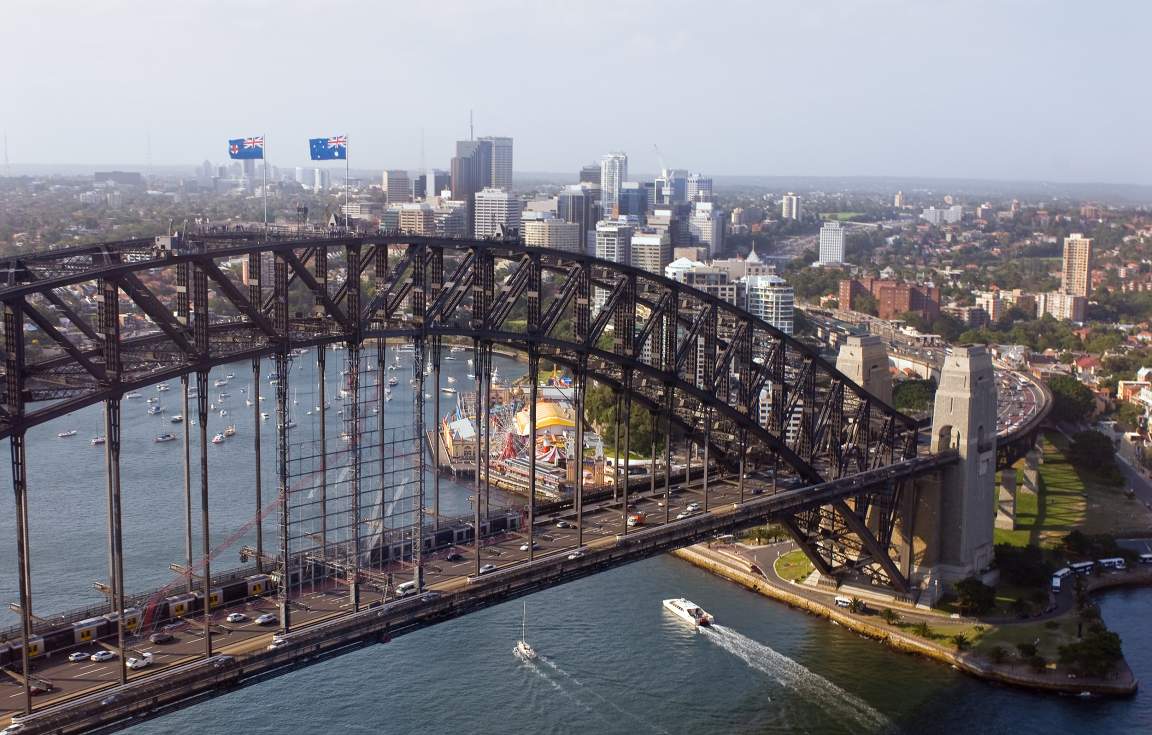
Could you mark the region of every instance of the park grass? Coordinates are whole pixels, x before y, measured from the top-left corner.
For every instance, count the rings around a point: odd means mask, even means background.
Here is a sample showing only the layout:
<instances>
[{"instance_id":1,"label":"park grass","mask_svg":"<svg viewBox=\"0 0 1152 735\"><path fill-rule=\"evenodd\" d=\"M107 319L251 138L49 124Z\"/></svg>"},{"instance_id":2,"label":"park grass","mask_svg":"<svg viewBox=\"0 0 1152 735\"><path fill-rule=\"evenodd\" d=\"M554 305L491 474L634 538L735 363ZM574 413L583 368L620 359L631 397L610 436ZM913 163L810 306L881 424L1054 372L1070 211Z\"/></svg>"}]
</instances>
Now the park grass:
<instances>
[{"instance_id":1,"label":"park grass","mask_svg":"<svg viewBox=\"0 0 1152 735\"><path fill-rule=\"evenodd\" d=\"M1040 445L1044 460L1038 469L1038 493L1033 493L1019 488L1017 494L1017 521L1015 530L996 529L995 542L1020 546L1033 545L1050 548L1058 546L1062 538L1073 530L1078 529L1087 534L1146 534L1152 531L1152 514L1138 501L1125 495L1124 488L1106 484L1092 472L1074 467L1067 457L1068 439L1059 432L1048 431L1042 437Z\"/></svg>"},{"instance_id":2,"label":"park grass","mask_svg":"<svg viewBox=\"0 0 1152 735\"><path fill-rule=\"evenodd\" d=\"M855 212L848 211L844 212L832 212L820 213L819 216L823 219L828 220L849 221L865 214L862 212Z\"/></svg>"},{"instance_id":3,"label":"park grass","mask_svg":"<svg viewBox=\"0 0 1152 735\"><path fill-rule=\"evenodd\" d=\"M775 561L774 566L777 575L783 579L800 582L805 579L814 571L814 567L803 551L795 550L782 555Z\"/></svg>"},{"instance_id":4,"label":"park grass","mask_svg":"<svg viewBox=\"0 0 1152 735\"><path fill-rule=\"evenodd\" d=\"M1033 643L1037 645L1038 654L1050 661L1057 660L1061 646L1077 641L1078 623L1076 610L1070 610L1062 615L1045 621L1012 623L1007 625L993 625L987 627L982 635L975 641L974 649L976 653L987 656L996 646L1001 646L1015 656L1018 643Z\"/></svg>"}]
</instances>

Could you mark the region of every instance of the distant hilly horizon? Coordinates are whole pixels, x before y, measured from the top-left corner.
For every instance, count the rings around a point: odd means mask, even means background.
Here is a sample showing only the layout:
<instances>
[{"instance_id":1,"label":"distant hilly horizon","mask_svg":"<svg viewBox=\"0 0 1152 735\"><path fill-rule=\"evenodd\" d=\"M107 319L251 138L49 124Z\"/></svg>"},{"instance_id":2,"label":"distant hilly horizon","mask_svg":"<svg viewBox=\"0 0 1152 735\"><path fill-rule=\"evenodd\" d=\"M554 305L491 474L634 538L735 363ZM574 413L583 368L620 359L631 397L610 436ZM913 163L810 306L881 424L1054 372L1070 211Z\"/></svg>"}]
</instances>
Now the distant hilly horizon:
<instances>
[{"instance_id":1,"label":"distant hilly horizon","mask_svg":"<svg viewBox=\"0 0 1152 735\"><path fill-rule=\"evenodd\" d=\"M1152 204L1152 185L1108 182L1068 182L1021 179L1007 180L958 177L926 177L859 175L846 176L711 174L717 189L762 188L773 192L800 191L879 193L902 190L906 193L950 194L964 196L1008 197L1050 199L1086 199L1118 204ZM147 166L123 164L10 164L11 176L83 176L106 170L146 172L163 176L191 175L199 164L176 165L170 164ZM574 184L579 167L574 167L572 172L516 171L514 177L517 186ZM352 168L351 174L355 179L378 177L383 169ZM633 172L630 179L649 180L655 177L655 173ZM333 174L342 173L333 168Z\"/></svg>"}]
</instances>

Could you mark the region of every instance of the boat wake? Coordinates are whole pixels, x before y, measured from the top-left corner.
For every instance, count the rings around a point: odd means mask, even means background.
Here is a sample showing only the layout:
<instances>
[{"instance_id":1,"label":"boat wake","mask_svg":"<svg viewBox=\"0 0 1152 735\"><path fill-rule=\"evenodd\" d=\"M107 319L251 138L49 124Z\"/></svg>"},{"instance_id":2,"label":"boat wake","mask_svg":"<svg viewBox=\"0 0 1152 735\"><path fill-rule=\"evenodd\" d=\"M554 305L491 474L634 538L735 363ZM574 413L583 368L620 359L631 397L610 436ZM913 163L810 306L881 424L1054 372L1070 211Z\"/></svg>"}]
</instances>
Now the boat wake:
<instances>
[{"instance_id":1,"label":"boat wake","mask_svg":"<svg viewBox=\"0 0 1152 735\"><path fill-rule=\"evenodd\" d=\"M579 693L590 695L603 705L608 707L646 729L658 733L667 733L670 732L625 709L593 689L589 688L581 681L547 657L540 655L538 660L553 671L560 677L573 683Z\"/></svg>"},{"instance_id":2,"label":"boat wake","mask_svg":"<svg viewBox=\"0 0 1152 735\"><path fill-rule=\"evenodd\" d=\"M827 708L830 714L847 718L871 732L887 732L895 730L893 723L883 714L858 697L844 690L825 678L769 647L722 625L714 625L708 628L700 628L706 639L745 662L748 666L769 676L783 687Z\"/></svg>"}]
</instances>

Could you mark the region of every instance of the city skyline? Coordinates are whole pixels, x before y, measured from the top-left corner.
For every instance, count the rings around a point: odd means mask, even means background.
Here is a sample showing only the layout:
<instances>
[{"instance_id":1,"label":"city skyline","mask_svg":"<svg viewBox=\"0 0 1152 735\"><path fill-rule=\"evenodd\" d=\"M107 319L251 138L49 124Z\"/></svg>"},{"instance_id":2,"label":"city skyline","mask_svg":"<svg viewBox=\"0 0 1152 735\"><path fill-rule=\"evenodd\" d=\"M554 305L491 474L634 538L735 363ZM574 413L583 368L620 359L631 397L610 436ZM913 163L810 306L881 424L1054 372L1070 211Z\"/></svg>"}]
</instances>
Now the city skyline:
<instances>
[{"instance_id":1,"label":"city skyline","mask_svg":"<svg viewBox=\"0 0 1152 735\"><path fill-rule=\"evenodd\" d=\"M1023 0L985 6L998 20L990 24L978 6L967 13L895 0L846 6L722 3L711 12L732 22L700 26L691 3L611 5L569 17L557 35L522 32L540 11L521 2L505 2L490 10L450 3L442 8L452 25L435 24L420 7L375 8L348 2L332 9L357 18L343 34L316 35L307 6L204 2L162 11L129 0L66 13L53 12L61 3L10 2L0 38L0 62L26 71L5 80L4 97L18 101L1 120L13 164L196 163L231 135L266 132L271 160L294 166L305 159L307 137L335 129L348 134L353 165L414 170L448 162L454 140L467 139L472 111L477 132L515 137L522 171L561 171L611 150L629 150L634 170L660 171L659 158L703 166L714 175L923 176L1149 184L1152 143L1142 133L1152 116L1152 103L1125 92L1138 68L1139 31L1152 17L1152 9L1130 2L1107 14L1065 1L1057 13ZM528 88L550 89L563 63L562 51L586 43L594 52L575 73L577 79L606 79L614 68L649 58L656 49L670 58L724 58L726 74L715 75L711 64L676 66L684 90L707 83L716 97L735 101L733 107L701 128L697 116L683 114L686 94L648 101L643 121L590 105L532 105ZM385 23L393 30L395 56L425 59L413 73L436 82L409 100L407 114L388 114L393 106L357 92L379 81L369 61L375 52L374 29ZM452 72L470 58L526 70L524 84L491 87ZM1125 99L1123 114L1067 114L1071 101L1090 86L1093 97ZM792 81L786 93L762 96L752 90L786 73ZM51 19L57 53L40 54L40 29ZM264 69L260 85L232 81L252 69ZM239 44L236 39L257 31L272 44ZM967 54L968 38L981 38L981 54ZM872 39L890 32L900 44L875 44ZM419 55L417 49L443 46L444 54ZM324 97L340 98L339 107L316 102ZM848 101L856 113L835 115ZM156 89L181 90L167 97Z\"/></svg>"}]
</instances>

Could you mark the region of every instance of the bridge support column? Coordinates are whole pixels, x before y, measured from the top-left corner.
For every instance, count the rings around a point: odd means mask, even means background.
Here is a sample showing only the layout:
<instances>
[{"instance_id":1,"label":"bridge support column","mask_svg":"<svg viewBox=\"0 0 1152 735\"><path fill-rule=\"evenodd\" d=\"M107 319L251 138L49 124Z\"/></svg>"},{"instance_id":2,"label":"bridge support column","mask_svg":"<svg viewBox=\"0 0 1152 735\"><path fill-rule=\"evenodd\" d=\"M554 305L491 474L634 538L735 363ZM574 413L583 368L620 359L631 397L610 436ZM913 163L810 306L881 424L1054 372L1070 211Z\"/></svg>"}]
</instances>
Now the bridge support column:
<instances>
[{"instance_id":1,"label":"bridge support column","mask_svg":"<svg viewBox=\"0 0 1152 735\"><path fill-rule=\"evenodd\" d=\"M474 547L475 555L474 574L478 576L482 565L481 554L481 534L482 516L481 512L482 450L483 446L481 434L483 423L483 387L485 380L484 352L482 348L482 343L478 339L473 342L474 364L475 411L474 422L475 462L473 507L474 505Z\"/></svg>"},{"instance_id":2,"label":"bridge support column","mask_svg":"<svg viewBox=\"0 0 1152 735\"><path fill-rule=\"evenodd\" d=\"M706 408L705 413L706 417L705 422L705 432L703 444L703 508L706 513L709 509L709 444L711 439L712 419L712 412L711 408Z\"/></svg>"},{"instance_id":3,"label":"bridge support column","mask_svg":"<svg viewBox=\"0 0 1152 735\"><path fill-rule=\"evenodd\" d=\"M289 552L290 491L288 477L288 383L289 365L286 344L275 354L276 376L277 463L279 519L279 573L278 598L281 630L286 633L291 631L291 613L290 600L291 568Z\"/></svg>"},{"instance_id":4,"label":"bridge support column","mask_svg":"<svg viewBox=\"0 0 1152 735\"><path fill-rule=\"evenodd\" d=\"M536 473L537 469L536 452L537 410L537 398L539 374L539 357L536 346L532 344L529 348L529 421L528 444L529 465L528 504L528 543L529 547L528 558L530 562L534 559L536 490L537 482Z\"/></svg>"},{"instance_id":5,"label":"bridge support column","mask_svg":"<svg viewBox=\"0 0 1152 735\"><path fill-rule=\"evenodd\" d=\"M120 448L121 444L120 401L117 396L105 401L105 456L108 502L109 562L109 574L111 586L111 608L116 616L117 634L117 644L119 653L118 672L120 684L125 684L127 680L124 601L122 511L120 469Z\"/></svg>"},{"instance_id":6,"label":"bridge support column","mask_svg":"<svg viewBox=\"0 0 1152 735\"><path fill-rule=\"evenodd\" d=\"M256 565L258 573L263 573L265 568L264 560L263 525L262 477L261 431L260 422L260 370L261 362L259 357L254 357L252 361L252 392L247 398L252 402L253 412L253 435L255 499L256 521Z\"/></svg>"},{"instance_id":7,"label":"bridge support column","mask_svg":"<svg viewBox=\"0 0 1152 735\"><path fill-rule=\"evenodd\" d=\"M998 492L997 510L995 524L995 528L1013 530L1015 527L1017 482L1017 471L1013 468L1008 468L1000 471L1000 481Z\"/></svg>"},{"instance_id":8,"label":"bridge support column","mask_svg":"<svg viewBox=\"0 0 1152 735\"><path fill-rule=\"evenodd\" d=\"M889 404L892 399L892 382L889 368L887 351L881 338L875 334L874 335L850 336L840 349L836 362L837 369L874 396Z\"/></svg>"},{"instance_id":9,"label":"bridge support column","mask_svg":"<svg viewBox=\"0 0 1152 735\"><path fill-rule=\"evenodd\" d=\"M440 527L440 463L441 441L440 427L441 415L441 357L442 343L440 337L433 337L431 344L434 378L433 406L434 410L433 421L433 497L432 510L434 531L438 531ZM380 421L383 422L384 408L381 402L380 411ZM383 358L379 370L384 371ZM381 381L385 373L381 372ZM383 343L383 339L378 342Z\"/></svg>"},{"instance_id":10,"label":"bridge support column","mask_svg":"<svg viewBox=\"0 0 1152 735\"><path fill-rule=\"evenodd\" d=\"M209 512L208 435L208 369L196 371L197 395L197 409L200 450L200 501L202 544L203 551L201 577L203 626L205 651L206 658L212 656L211 626L211 550Z\"/></svg>"},{"instance_id":11,"label":"bridge support column","mask_svg":"<svg viewBox=\"0 0 1152 735\"><path fill-rule=\"evenodd\" d=\"M185 512L185 573L187 584L187 592L191 595L194 591L193 567L194 563L192 494L191 479L191 426L193 422L192 416L189 410L189 375L184 373L181 377L182 413L184 417L183 430L183 444L184 460L183 469Z\"/></svg>"},{"instance_id":12,"label":"bridge support column","mask_svg":"<svg viewBox=\"0 0 1152 735\"><path fill-rule=\"evenodd\" d=\"M613 501L619 500L620 480L620 475L619 471L620 461L620 432L621 410L621 396L619 392L614 392L613 432L613 472L612 476L613 486Z\"/></svg>"},{"instance_id":13,"label":"bridge support column","mask_svg":"<svg viewBox=\"0 0 1152 735\"><path fill-rule=\"evenodd\" d=\"M414 415L417 450L415 516L412 534L412 552L413 578L418 592L423 590L424 539L423 534L426 499L425 494L425 399L424 395L425 381L426 339L422 336L417 336L414 340L414 359L417 365L416 374L417 383L414 393ZM434 390L438 393L438 385Z\"/></svg>"},{"instance_id":14,"label":"bridge support column","mask_svg":"<svg viewBox=\"0 0 1152 735\"><path fill-rule=\"evenodd\" d=\"M359 413L360 405L360 345L358 341L350 340L346 347L347 358L346 363L348 390L352 398L351 402L346 404L350 415L346 417L348 424L347 430L350 447L351 525L352 533L347 551L350 557L348 564L349 603L353 612L358 612L360 606L361 506L361 470L360 433L361 429ZM417 368L419 381L415 395L418 405L422 406L423 365ZM417 553L413 545L413 555Z\"/></svg>"},{"instance_id":15,"label":"bridge support column","mask_svg":"<svg viewBox=\"0 0 1152 735\"><path fill-rule=\"evenodd\" d=\"M945 591L946 587L962 579L983 572L992 562L994 524L995 520L996 389L991 356L983 345L953 347L945 358L934 406L931 451L959 450L960 462L943 470L938 483L926 478L919 480L919 502L914 520L907 521L917 529L915 536L904 540L911 546L913 579L930 598ZM932 603L922 593L921 602Z\"/></svg>"},{"instance_id":16,"label":"bridge support column","mask_svg":"<svg viewBox=\"0 0 1152 735\"><path fill-rule=\"evenodd\" d=\"M626 370L624 377L625 392L624 397L624 459L623 471L621 472L622 482L623 535L627 535L629 506L629 497L631 441L630 420L632 401L632 370Z\"/></svg>"},{"instance_id":17,"label":"bridge support column","mask_svg":"<svg viewBox=\"0 0 1152 735\"><path fill-rule=\"evenodd\" d=\"M317 369L319 380L318 386L319 412L319 459L320 471L319 504L320 526L319 533L321 552L321 558L327 560L329 556L327 491L327 428L326 424L327 408L326 369L326 347L320 344L317 348Z\"/></svg>"},{"instance_id":18,"label":"bridge support column","mask_svg":"<svg viewBox=\"0 0 1152 735\"><path fill-rule=\"evenodd\" d=\"M22 667L24 714L32 713L31 675L29 640L32 635L32 615L28 499L26 464L25 433L19 432L11 435L10 440L12 477L15 500L15 513L21 630L21 663ZM20 331L21 351L23 335ZM13 341L9 332L9 344Z\"/></svg>"}]
</instances>

